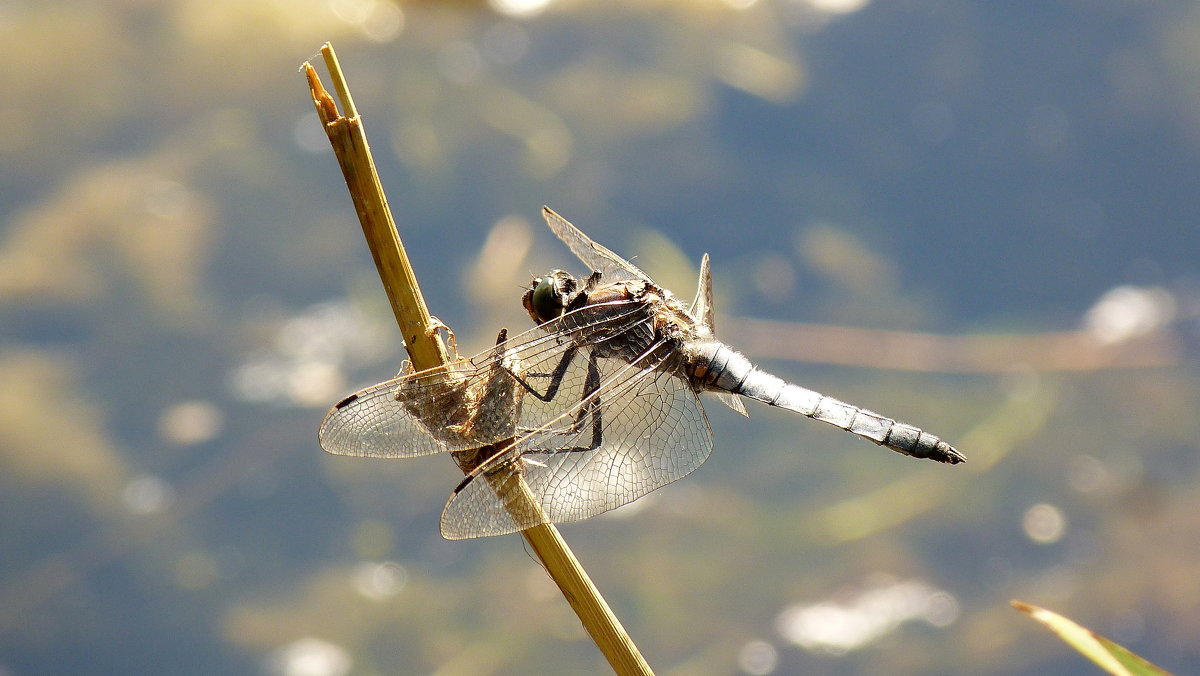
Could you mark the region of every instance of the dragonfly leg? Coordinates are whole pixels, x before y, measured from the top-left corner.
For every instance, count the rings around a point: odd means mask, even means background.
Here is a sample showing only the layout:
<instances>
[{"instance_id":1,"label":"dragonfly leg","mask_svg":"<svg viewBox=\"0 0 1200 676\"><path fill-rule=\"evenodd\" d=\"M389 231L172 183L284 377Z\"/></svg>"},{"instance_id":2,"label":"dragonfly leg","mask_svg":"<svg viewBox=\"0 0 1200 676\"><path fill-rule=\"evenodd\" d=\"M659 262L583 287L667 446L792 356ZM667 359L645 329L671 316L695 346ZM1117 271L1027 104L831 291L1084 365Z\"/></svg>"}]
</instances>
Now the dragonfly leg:
<instances>
[{"instance_id":1,"label":"dragonfly leg","mask_svg":"<svg viewBox=\"0 0 1200 676\"><path fill-rule=\"evenodd\" d=\"M577 352L577 347L573 346L565 351L559 363L552 373L534 373L526 374L532 377L544 378L549 377L550 381L545 393L540 393L519 374L508 368L509 374L527 391L540 400L546 402L552 401L556 396L567 371Z\"/></svg>"},{"instance_id":2,"label":"dragonfly leg","mask_svg":"<svg viewBox=\"0 0 1200 676\"><path fill-rule=\"evenodd\" d=\"M591 438L588 446L578 446L562 448L525 449L521 455L543 454L548 455L556 454L594 451L603 444L602 401L598 391L601 384L601 376L596 354L590 354L581 408L573 418L571 426L559 435L577 435L590 418Z\"/></svg>"},{"instance_id":3,"label":"dragonfly leg","mask_svg":"<svg viewBox=\"0 0 1200 676\"><path fill-rule=\"evenodd\" d=\"M591 445L585 448L568 449L568 451L579 451L594 450L600 446L603 440L601 408L602 410L602 401L598 391L600 386L600 372L597 363L597 357L594 353L589 356L589 364L585 384L583 405L575 419L572 432L578 432L589 416L591 420L592 434Z\"/></svg>"}]
</instances>

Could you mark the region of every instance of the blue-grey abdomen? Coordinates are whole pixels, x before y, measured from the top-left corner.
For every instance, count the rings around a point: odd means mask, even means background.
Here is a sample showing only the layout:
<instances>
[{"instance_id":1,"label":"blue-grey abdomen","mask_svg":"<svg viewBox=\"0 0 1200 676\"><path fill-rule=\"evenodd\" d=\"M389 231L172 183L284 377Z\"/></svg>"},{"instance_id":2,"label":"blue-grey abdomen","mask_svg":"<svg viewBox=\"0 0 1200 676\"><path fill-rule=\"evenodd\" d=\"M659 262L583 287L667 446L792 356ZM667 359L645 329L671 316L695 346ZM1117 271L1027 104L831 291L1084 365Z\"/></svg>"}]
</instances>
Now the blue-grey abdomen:
<instances>
[{"instance_id":1,"label":"blue-grey abdomen","mask_svg":"<svg viewBox=\"0 0 1200 676\"><path fill-rule=\"evenodd\" d=\"M686 350L687 374L697 389L721 391L744 396L778 407L797 412L814 419L825 422L903 454L953 464L963 462L966 458L950 445L935 436L915 427L784 381L755 367L746 357L720 342L713 341L690 346Z\"/></svg>"}]
</instances>

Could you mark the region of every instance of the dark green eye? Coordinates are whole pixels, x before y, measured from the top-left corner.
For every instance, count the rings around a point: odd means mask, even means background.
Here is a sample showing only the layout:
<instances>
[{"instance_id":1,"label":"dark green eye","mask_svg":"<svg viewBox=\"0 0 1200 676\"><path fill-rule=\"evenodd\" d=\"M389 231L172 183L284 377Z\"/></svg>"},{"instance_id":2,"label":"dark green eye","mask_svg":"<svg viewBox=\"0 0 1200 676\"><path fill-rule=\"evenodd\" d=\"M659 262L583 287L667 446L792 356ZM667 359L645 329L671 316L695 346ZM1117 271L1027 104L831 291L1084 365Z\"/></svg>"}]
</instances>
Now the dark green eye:
<instances>
[{"instance_id":1,"label":"dark green eye","mask_svg":"<svg viewBox=\"0 0 1200 676\"><path fill-rule=\"evenodd\" d=\"M533 291L531 302L534 310L542 321L547 321L561 314L562 303L557 293L551 277L547 276L539 280Z\"/></svg>"}]
</instances>

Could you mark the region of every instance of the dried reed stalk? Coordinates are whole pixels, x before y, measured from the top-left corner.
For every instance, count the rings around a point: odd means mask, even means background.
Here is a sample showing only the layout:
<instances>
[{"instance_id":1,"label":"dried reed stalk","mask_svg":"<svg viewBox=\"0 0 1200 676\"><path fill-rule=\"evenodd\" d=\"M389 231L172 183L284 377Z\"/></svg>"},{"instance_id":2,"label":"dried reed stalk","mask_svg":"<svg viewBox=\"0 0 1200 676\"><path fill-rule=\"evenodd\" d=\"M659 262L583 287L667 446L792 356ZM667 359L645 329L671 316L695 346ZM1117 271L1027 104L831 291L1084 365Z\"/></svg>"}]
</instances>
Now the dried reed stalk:
<instances>
[{"instance_id":1,"label":"dried reed stalk","mask_svg":"<svg viewBox=\"0 0 1200 676\"><path fill-rule=\"evenodd\" d=\"M400 240L373 161L362 124L331 45L326 42L321 52L346 115L341 114L333 97L323 86L315 69L308 61L302 67L307 79L315 106L342 170L366 239L404 339L413 367L417 370L439 367L449 361L446 349L426 306ZM645 675L653 672L553 524L542 524L521 532L616 673L622 675ZM516 475L516 481L492 482L493 490L504 491L500 499L509 509L527 513L540 511L540 506L520 476Z\"/></svg>"}]
</instances>

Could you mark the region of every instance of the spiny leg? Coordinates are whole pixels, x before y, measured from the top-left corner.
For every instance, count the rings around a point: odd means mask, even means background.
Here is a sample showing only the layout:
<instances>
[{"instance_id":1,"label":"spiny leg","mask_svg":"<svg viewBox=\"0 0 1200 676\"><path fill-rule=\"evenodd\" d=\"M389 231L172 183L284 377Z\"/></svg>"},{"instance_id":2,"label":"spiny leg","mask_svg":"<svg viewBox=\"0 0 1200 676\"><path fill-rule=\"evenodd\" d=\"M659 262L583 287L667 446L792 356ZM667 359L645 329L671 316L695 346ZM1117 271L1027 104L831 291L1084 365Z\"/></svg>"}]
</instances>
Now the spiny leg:
<instances>
[{"instance_id":1,"label":"spiny leg","mask_svg":"<svg viewBox=\"0 0 1200 676\"><path fill-rule=\"evenodd\" d=\"M528 376L542 378L550 377L550 382L545 393L539 393L536 389L517 373L510 369L508 370L511 376L528 392L543 402L550 402L555 398L560 388L566 373L578 350L578 346L572 346L565 351L559 363L552 373L530 373Z\"/></svg>"},{"instance_id":2,"label":"spiny leg","mask_svg":"<svg viewBox=\"0 0 1200 676\"><path fill-rule=\"evenodd\" d=\"M572 435L577 434L590 416L592 433L589 447L580 446L552 449L527 449L522 452L522 456L534 454L555 454L592 451L598 449L603 442L602 401L599 391L601 383L601 376L596 354L590 353L589 357L581 408L573 418L572 426L560 435Z\"/></svg>"}]
</instances>

